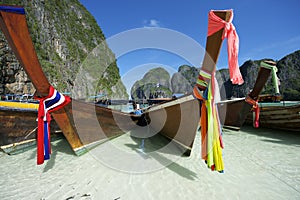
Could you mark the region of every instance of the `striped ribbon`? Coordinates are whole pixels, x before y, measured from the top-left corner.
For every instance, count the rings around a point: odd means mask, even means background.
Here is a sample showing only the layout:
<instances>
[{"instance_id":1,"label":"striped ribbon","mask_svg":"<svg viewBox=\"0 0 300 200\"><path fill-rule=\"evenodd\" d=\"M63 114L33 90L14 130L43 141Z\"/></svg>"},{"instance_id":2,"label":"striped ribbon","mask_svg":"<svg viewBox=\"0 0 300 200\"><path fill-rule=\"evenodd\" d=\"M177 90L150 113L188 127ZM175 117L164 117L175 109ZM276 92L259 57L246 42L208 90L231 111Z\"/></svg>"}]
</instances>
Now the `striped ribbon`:
<instances>
[{"instance_id":1,"label":"striped ribbon","mask_svg":"<svg viewBox=\"0 0 300 200\"><path fill-rule=\"evenodd\" d=\"M39 100L38 119L38 125L37 146L37 164L39 165L44 163L44 160L46 160L50 159L51 150L50 141L50 127L51 117L50 113L54 111L58 110L70 102L71 100L69 96L65 96L61 94L55 89L51 86L50 87L48 96L44 97L34 97Z\"/></svg>"},{"instance_id":2,"label":"striped ribbon","mask_svg":"<svg viewBox=\"0 0 300 200\"><path fill-rule=\"evenodd\" d=\"M208 86L209 81L210 83L211 78L211 74L207 72L202 69L201 69L199 73L198 78L196 82L196 83L201 90L205 90Z\"/></svg>"}]
</instances>

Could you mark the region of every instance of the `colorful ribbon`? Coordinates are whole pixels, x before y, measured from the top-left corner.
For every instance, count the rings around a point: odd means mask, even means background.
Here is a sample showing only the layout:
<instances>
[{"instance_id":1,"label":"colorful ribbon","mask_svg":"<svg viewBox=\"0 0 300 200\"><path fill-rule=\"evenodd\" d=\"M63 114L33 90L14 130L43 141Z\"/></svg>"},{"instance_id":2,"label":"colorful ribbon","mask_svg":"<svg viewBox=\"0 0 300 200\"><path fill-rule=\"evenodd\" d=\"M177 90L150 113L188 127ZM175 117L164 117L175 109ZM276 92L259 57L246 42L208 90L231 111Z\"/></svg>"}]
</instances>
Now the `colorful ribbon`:
<instances>
[{"instance_id":1,"label":"colorful ribbon","mask_svg":"<svg viewBox=\"0 0 300 200\"><path fill-rule=\"evenodd\" d=\"M224 172L224 165L222 155L222 148L224 148L222 137L222 132L217 108L214 97L215 95L215 84L214 72L211 76L211 80L207 88L203 93L202 96L199 89L196 85L194 88L193 93L196 98L200 100L201 104L201 115L200 124L201 126L202 152L201 154L207 165L211 170L215 170L220 172Z\"/></svg>"},{"instance_id":2,"label":"colorful ribbon","mask_svg":"<svg viewBox=\"0 0 300 200\"><path fill-rule=\"evenodd\" d=\"M231 15L229 21L230 22L227 22L215 15L214 11L210 11L209 13L208 32L208 36L212 35L213 34L223 28L224 28L222 39L228 38L227 39L228 61L229 66L230 78L233 84L237 84L241 85L244 82L241 74L239 68L238 60L239 42L239 38L237 34L236 30L233 24L232 23L233 16L233 12L231 9Z\"/></svg>"},{"instance_id":3,"label":"colorful ribbon","mask_svg":"<svg viewBox=\"0 0 300 200\"><path fill-rule=\"evenodd\" d=\"M48 160L50 157L51 152L50 139L50 125L51 117L50 113L54 111L58 110L70 102L71 100L69 96L65 96L61 94L55 89L51 86L50 87L48 96L44 97L34 97L39 100L38 119L38 125L37 146L37 164L39 165L44 163L44 160Z\"/></svg>"}]
</instances>

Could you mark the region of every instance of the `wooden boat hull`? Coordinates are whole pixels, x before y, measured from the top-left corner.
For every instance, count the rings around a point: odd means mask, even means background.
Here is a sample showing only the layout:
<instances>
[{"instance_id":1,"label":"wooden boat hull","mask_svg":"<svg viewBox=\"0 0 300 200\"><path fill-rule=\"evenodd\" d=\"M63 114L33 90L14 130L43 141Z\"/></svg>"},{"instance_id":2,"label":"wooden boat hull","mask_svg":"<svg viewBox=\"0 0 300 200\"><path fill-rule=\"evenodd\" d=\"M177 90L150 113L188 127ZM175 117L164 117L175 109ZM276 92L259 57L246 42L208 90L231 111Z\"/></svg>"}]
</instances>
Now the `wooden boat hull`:
<instances>
[{"instance_id":1,"label":"wooden boat hull","mask_svg":"<svg viewBox=\"0 0 300 200\"><path fill-rule=\"evenodd\" d=\"M218 103L217 104L220 120L226 129L227 128L235 130L240 130L246 119L246 118L252 107L253 106L245 102L245 98L240 98L238 99L222 101Z\"/></svg>"},{"instance_id":2,"label":"wooden boat hull","mask_svg":"<svg viewBox=\"0 0 300 200\"><path fill-rule=\"evenodd\" d=\"M160 134L170 139L185 148L187 152L191 150L198 127L199 129L200 113L200 101L194 98L192 94L184 97L162 104L151 107L145 112L145 117L148 122L151 129L154 133ZM245 102L245 98L241 98L233 100L222 101L217 104L221 123L225 127L230 128L235 130L239 130L244 123L246 119L247 114L250 113L251 107L252 106Z\"/></svg>"},{"instance_id":3,"label":"wooden boat hull","mask_svg":"<svg viewBox=\"0 0 300 200\"><path fill-rule=\"evenodd\" d=\"M272 106L268 105L264 106L263 104L260 105L259 126L262 127L267 128L284 130L291 131L300 132L300 104L294 105L290 105ZM246 119L245 123L250 124L252 124L253 118L253 117L252 113L249 113ZM275 104L277 103L272 103Z\"/></svg>"},{"instance_id":4,"label":"wooden boat hull","mask_svg":"<svg viewBox=\"0 0 300 200\"><path fill-rule=\"evenodd\" d=\"M82 148L74 149L76 154L81 154L85 147L95 142L102 142L106 139L123 134L137 127L137 123L142 121L140 116L125 113L116 111L89 103L73 100L72 103L68 104L66 108L67 114L70 117L72 126L76 127L76 131L83 145ZM14 107L0 107L0 120L1 124L0 129L0 146L5 145L22 142L22 141L36 138L37 130L37 109L27 109L21 108L29 105L23 102L18 108ZM52 120L50 126L51 133L53 134L61 131L55 120ZM58 115L61 111L57 111Z\"/></svg>"},{"instance_id":5,"label":"wooden boat hull","mask_svg":"<svg viewBox=\"0 0 300 200\"><path fill-rule=\"evenodd\" d=\"M145 119L149 122L149 126L154 133L160 134L170 139L179 144L188 150L192 147L199 123L200 117L200 102L191 95L188 96L184 97L159 105L154 106L145 112Z\"/></svg>"},{"instance_id":6,"label":"wooden boat hull","mask_svg":"<svg viewBox=\"0 0 300 200\"><path fill-rule=\"evenodd\" d=\"M83 145L82 149L88 147L86 146L91 146L93 143L102 142L110 138L118 136L123 134L138 127L138 123L143 121L141 115L135 115L118 111L103 107L97 105L76 100L72 100L72 103L68 104L65 109L73 127L76 127L76 131ZM75 153L77 151L75 148Z\"/></svg>"},{"instance_id":7,"label":"wooden boat hull","mask_svg":"<svg viewBox=\"0 0 300 200\"><path fill-rule=\"evenodd\" d=\"M36 138L37 130L37 110L33 109L16 108L6 107L0 107L0 124L1 122L0 131L0 146L9 144L18 143L22 141ZM51 133L56 133L60 131L59 127L57 125L53 119L50 125L51 129Z\"/></svg>"}]
</instances>

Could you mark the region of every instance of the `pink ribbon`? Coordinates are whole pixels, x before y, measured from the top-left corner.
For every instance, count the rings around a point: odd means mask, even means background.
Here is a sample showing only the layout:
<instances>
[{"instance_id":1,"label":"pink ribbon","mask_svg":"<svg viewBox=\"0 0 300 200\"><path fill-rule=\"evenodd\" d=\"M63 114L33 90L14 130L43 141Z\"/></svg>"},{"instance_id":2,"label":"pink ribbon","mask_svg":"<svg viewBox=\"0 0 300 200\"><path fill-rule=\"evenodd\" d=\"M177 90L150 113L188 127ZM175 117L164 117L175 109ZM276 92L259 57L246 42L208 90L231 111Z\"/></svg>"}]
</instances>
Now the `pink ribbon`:
<instances>
[{"instance_id":1,"label":"pink ribbon","mask_svg":"<svg viewBox=\"0 0 300 200\"><path fill-rule=\"evenodd\" d=\"M233 14L232 10L230 10L231 12L231 16L229 22L227 22L223 20L216 15L215 15L213 11L209 12L208 32L208 36L209 36L213 34L223 28L224 28L224 30L222 38L223 39L227 38L228 60L230 76L230 78L233 84L237 84L241 85L244 82L241 74L239 68L238 60L239 40L238 36L235 29L234 25L232 24Z\"/></svg>"}]
</instances>

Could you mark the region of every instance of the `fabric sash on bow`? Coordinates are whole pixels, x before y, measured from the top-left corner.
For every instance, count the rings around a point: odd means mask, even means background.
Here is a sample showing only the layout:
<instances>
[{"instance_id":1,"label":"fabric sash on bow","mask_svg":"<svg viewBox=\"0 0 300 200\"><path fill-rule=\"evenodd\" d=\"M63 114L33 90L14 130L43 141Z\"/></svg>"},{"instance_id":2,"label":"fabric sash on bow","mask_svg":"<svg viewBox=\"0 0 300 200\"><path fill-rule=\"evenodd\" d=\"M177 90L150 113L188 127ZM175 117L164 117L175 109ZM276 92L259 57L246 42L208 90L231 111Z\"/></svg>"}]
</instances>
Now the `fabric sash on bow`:
<instances>
[{"instance_id":1,"label":"fabric sash on bow","mask_svg":"<svg viewBox=\"0 0 300 200\"><path fill-rule=\"evenodd\" d=\"M223 28L224 28L224 30L222 38L223 39L227 38L228 62L229 66L230 78L233 84L237 84L241 85L244 82L241 74L239 68L238 59L239 43L239 39L235 28L233 24L232 25L233 13L231 9L231 16L228 23L220 18L211 11L209 13L208 32L208 36L212 35L213 34Z\"/></svg>"},{"instance_id":2,"label":"fabric sash on bow","mask_svg":"<svg viewBox=\"0 0 300 200\"><path fill-rule=\"evenodd\" d=\"M51 152L50 139L50 125L51 117L50 113L54 111L58 110L70 102L71 100L69 96L65 96L61 94L55 89L51 86L50 87L48 96L44 97L34 97L39 100L38 119L38 125L37 146L37 164L39 165L44 163L44 160L48 160L50 157Z\"/></svg>"},{"instance_id":3,"label":"fabric sash on bow","mask_svg":"<svg viewBox=\"0 0 300 200\"><path fill-rule=\"evenodd\" d=\"M222 131L217 108L214 96L215 96L215 84L214 72L211 76L207 73L202 70L200 70L201 77L205 77L210 80L209 84L205 91L201 94L198 86L194 87L193 93L196 98L201 101L201 119L200 119L202 147L201 152L202 150L202 158L206 161L207 165L211 170L215 170L220 172L224 172L224 165L222 155L222 148L224 147L222 137ZM198 80L197 83L204 82L204 81Z\"/></svg>"},{"instance_id":4,"label":"fabric sash on bow","mask_svg":"<svg viewBox=\"0 0 300 200\"><path fill-rule=\"evenodd\" d=\"M253 106L253 112L254 116L253 121L253 127L258 128L259 128L259 116L260 110L258 102L258 100L255 100L250 97L250 95L247 95L247 97L245 99L246 102Z\"/></svg>"}]
</instances>

